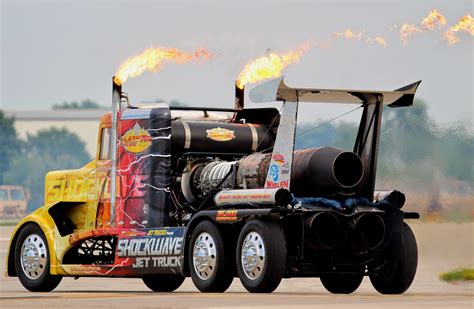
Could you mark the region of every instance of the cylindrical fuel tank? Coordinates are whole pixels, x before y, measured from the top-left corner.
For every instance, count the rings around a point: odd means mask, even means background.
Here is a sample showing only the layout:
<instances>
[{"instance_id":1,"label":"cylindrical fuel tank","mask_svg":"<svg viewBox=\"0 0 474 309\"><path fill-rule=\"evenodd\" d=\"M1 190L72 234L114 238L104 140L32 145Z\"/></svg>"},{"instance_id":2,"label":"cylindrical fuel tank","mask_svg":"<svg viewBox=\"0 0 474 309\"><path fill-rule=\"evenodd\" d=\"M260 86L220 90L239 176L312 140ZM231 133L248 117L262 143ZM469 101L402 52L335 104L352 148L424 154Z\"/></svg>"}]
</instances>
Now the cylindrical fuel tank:
<instances>
[{"instance_id":1,"label":"cylindrical fuel tank","mask_svg":"<svg viewBox=\"0 0 474 309\"><path fill-rule=\"evenodd\" d=\"M241 123L232 123L213 121L194 121L176 120L172 122L172 133L171 138L173 154L178 154L186 152L201 153L231 153L248 154L266 149L272 146L274 142L274 137L273 133L267 126L259 124Z\"/></svg>"}]
</instances>

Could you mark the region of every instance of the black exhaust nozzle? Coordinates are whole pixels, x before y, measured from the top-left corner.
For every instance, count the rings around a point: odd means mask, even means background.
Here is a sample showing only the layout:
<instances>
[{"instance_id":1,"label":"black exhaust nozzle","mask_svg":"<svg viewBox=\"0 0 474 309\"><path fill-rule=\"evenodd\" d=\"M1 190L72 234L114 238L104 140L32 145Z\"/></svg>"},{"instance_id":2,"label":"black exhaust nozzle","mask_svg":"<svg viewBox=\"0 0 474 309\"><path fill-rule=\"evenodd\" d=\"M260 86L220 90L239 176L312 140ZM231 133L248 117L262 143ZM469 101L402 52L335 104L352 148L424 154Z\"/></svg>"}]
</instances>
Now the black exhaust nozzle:
<instances>
[{"instance_id":1,"label":"black exhaust nozzle","mask_svg":"<svg viewBox=\"0 0 474 309\"><path fill-rule=\"evenodd\" d=\"M315 249L323 249L327 250L337 248L343 241L343 234L340 221L337 216L331 213L327 212L322 212L309 217L305 221L306 231L308 231L308 235L307 240L311 246Z\"/></svg>"},{"instance_id":2,"label":"black exhaust nozzle","mask_svg":"<svg viewBox=\"0 0 474 309\"><path fill-rule=\"evenodd\" d=\"M355 220L355 231L358 236L361 243L362 248L371 250L376 249L381 246L385 237L386 229L384 221L379 215L375 214L363 214L356 219Z\"/></svg>"},{"instance_id":3,"label":"black exhaust nozzle","mask_svg":"<svg viewBox=\"0 0 474 309\"><path fill-rule=\"evenodd\" d=\"M312 148L294 151L292 178L292 186L291 191L298 196L314 196L317 194L325 194L354 188L362 179L364 168L361 160L357 154L332 147L324 147L320 148Z\"/></svg>"}]
</instances>

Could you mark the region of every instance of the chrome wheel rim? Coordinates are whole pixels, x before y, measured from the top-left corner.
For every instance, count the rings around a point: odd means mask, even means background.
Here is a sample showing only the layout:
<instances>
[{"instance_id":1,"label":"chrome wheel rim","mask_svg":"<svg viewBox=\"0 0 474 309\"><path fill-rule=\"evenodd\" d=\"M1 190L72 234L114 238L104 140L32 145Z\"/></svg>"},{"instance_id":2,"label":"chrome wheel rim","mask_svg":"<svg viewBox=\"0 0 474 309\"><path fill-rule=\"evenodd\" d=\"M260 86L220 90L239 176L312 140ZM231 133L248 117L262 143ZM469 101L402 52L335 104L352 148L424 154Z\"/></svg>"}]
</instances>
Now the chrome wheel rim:
<instances>
[{"instance_id":1,"label":"chrome wheel rim","mask_svg":"<svg viewBox=\"0 0 474 309\"><path fill-rule=\"evenodd\" d=\"M213 274L215 270L216 264L216 246L214 240L210 234L206 232L202 232L196 239L193 250L193 263L194 269L198 277L203 280L208 280Z\"/></svg>"},{"instance_id":2,"label":"chrome wheel rim","mask_svg":"<svg viewBox=\"0 0 474 309\"><path fill-rule=\"evenodd\" d=\"M244 239L241 250L241 258L242 268L247 278L251 280L257 280L261 275L263 271L265 264L265 247L264 242L260 234L254 231L247 234Z\"/></svg>"},{"instance_id":3,"label":"chrome wheel rim","mask_svg":"<svg viewBox=\"0 0 474 309\"><path fill-rule=\"evenodd\" d=\"M24 273L28 278L33 280L38 279L42 275L45 270L47 261L47 252L45 243L43 239L39 235L35 234L30 234L24 241L21 247L20 258L21 266Z\"/></svg>"}]
</instances>

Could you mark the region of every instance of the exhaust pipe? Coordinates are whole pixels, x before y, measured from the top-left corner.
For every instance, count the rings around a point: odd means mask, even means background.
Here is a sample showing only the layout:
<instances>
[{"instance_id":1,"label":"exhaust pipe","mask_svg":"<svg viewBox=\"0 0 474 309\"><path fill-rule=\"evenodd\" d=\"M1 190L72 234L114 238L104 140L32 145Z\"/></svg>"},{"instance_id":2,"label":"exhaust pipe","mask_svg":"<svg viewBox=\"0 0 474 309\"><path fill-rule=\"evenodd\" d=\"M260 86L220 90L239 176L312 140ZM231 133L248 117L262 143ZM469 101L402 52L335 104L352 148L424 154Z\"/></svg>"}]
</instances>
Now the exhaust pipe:
<instances>
[{"instance_id":1,"label":"exhaust pipe","mask_svg":"<svg viewBox=\"0 0 474 309\"><path fill-rule=\"evenodd\" d=\"M309 217L305 221L305 230L308 231L308 236L307 240L313 249L323 249L327 250L337 248L343 241L343 235L340 221L337 216L331 213L327 212L322 212Z\"/></svg>"},{"instance_id":2,"label":"exhaust pipe","mask_svg":"<svg viewBox=\"0 0 474 309\"><path fill-rule=\"evenodd\" d=\"M239 88L236 80L235 85L235 101L234 108L240 110L244 109L244 92L245 86L242 86L242 88Z\"/></svg>"},{"instance_id":3,"label":"exhaust pipe","mask_svg":"<svg viewBox=\"0 0 474 309\"><path fill-rule=\"evenodd\" d=\"M115 222L115 218L116 198L116 180L117 158L117 115L120 108L121 95L122 89L122 85L121 80L114 76L112 79L113 83L112 92L112 123L110 143L111 157L111 167L110 190L110 226L114 226Z\"/></svg>"},{"instance_id":4,"label":"exhaust pipe","mask_svg":"<svg viewBox=\"0 0 474 309\"><path fill-rule=\"evenodd\" d=\"M225 206L232 206L245 204L247 203L252 204L267 205L285 207L292 201L293 197L289 191L285 189L281 188L275 189L249 189L227 190L223 190L216 194L214 198L215 204L220 207Z\"/></svg>"},{"instance_id":5,"label":"exhaust pipe","mask_svg":"<svg viewBox=\"0 0 474 309\"><path fill-rule=\"evenodd\" d=\"M383 219L379 215L375 214L363 214L355 220L355 230L358 235L364 249L370 249L372 250L378 248L382 244L385 237L386 228Z\"/></svg>"},{"instance_id":6,"label":"exhaust pipe","mask_svg":"<svg viewBox=\"0 0 474 309\"><path fill-rule=\"evenodd\" d=\"M316 193L332 192L336 190L353 188L358 185L362 178L364 169L361 159L354 152L347 152L337 148L331 147L324 147L320 148L312 148L294 151L294 158L292 174L292 190L299 196L312 196Z\"/></svg>"}]
</instances>

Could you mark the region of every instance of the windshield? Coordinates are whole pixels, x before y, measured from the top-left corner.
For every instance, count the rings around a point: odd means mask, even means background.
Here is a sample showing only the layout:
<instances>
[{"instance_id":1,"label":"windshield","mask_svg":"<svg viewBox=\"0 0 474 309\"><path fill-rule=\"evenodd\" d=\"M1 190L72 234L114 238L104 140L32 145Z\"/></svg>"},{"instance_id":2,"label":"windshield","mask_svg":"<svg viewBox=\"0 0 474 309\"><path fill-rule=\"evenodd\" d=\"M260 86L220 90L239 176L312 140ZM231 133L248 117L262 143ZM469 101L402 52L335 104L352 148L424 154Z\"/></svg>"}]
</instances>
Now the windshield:
<instances>
[{"instance_id":1,"label":"windshield","mask_svg":"<svg viewBox=\"0 0 474 309\"><path fill-rule=\"evenodd\" d=\"M25 200L25 197L22 190L18 189L12 189L10 193L11 193L11 199L14 200Z\"/></svg>"},{"instance_id":2,"label":"windshield","mask_svg":"<svg viewBox=\"0 0 474 309\"><path fill-rule=\"evenodd\" d=\"M7 190L5 189L0 189L0 200L8 200Z\"/></svg>"}]
</instances>

